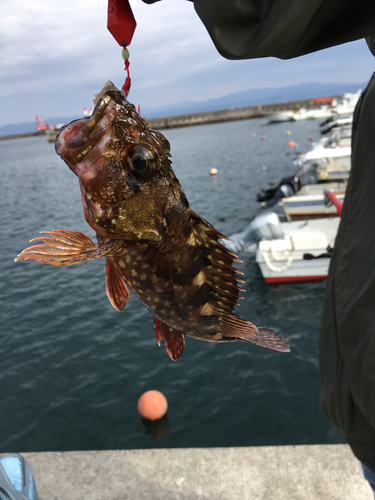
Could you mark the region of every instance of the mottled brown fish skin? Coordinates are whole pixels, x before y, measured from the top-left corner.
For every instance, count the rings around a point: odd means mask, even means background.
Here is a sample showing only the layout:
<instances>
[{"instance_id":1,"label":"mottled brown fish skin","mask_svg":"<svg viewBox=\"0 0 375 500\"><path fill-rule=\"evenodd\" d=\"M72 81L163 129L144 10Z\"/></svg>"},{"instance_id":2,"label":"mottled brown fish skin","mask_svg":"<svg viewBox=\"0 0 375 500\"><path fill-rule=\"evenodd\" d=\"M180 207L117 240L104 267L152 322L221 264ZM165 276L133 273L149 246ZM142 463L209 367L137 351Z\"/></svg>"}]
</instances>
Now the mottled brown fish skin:
<instances>
[{"instance_id":1,"label":"mottled brown fish skin","mask_svg":"<svg viewBox=\"0 0 375 500\"><path fill-rule=\"evenodd\" d=\"M169 144L162 134L149 128L147 122L138 115L133 105L128 103L125 96L108 81L101 93L97 94L96 105L91 118L74 121L61 130L56 141L56 151L79 178L85 217L88 223L96 232L98 240L97 246L81 233L60 230L48 233L50 238L38 237L46 243L35 245L23 251L16 260L30 259L60 265L64 265L103 256L107 257L106 284L107 294L113 306L121 311L129 299L127 284L147 308L153 313L156 338L166 340L168 355L177 360L184 347L183 334L202 340L215 342L241 340L284 352L290 351L285 340L275 332L266 328L259 329L250 322L240 318L233 312L240 295L238 272L232 265L238 258L218 241L224 236L192 210L171 166Z\"/></svg>"}]
</instances>

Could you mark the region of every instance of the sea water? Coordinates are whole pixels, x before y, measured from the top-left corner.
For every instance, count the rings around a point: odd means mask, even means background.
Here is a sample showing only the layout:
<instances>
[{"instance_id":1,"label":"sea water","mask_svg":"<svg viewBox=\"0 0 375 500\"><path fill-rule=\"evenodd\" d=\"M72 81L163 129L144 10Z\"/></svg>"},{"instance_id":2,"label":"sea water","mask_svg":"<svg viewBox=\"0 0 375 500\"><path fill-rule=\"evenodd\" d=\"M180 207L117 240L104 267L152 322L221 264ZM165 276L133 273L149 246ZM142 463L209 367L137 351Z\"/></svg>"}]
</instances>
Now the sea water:
<instances>
[{"instance_id":1,"label":"sea water","mask_svg":"<svg viewBox=\"0 0 375 500\"><path fill-rule=\"evenodd\" d=\"M1 283L0 376L0 451L27 451L173 447L242 446L344 442L341 436L328 422L319 408L318 338L325 284L321 283L287 285L271 288L265 284L252 254L241 254L246 293L238 312L256 325L276 328L290 343L291 353L284 354L243 343L213 344L187 338L184 354L176 363L169 359L163 343L158 347L154 336L152 315L134 296L121 314L113 309L105 295L105 260L101 259L67 267L51 266L29 261L15 263L13 259L41 230L66 229L83 232L95 240L94 234L84 220L78 180L55 152L44 136L0 141ZM163 131L171 144L173 166L193 209L227 235L242 231L252 218L263 211L256 201L256 193L295 171L292 161L297 150L303 152L311 149L311 139L319 140L319 121L268 125L265 118ZM164 393L170 406L160 430L146 426L137 413L137 402L142 393L154 388ZM219 173L212 177L209 172L214 166ZM295 143L294 149L288 146L289 140Z\"/></svg>"}]
</instances>

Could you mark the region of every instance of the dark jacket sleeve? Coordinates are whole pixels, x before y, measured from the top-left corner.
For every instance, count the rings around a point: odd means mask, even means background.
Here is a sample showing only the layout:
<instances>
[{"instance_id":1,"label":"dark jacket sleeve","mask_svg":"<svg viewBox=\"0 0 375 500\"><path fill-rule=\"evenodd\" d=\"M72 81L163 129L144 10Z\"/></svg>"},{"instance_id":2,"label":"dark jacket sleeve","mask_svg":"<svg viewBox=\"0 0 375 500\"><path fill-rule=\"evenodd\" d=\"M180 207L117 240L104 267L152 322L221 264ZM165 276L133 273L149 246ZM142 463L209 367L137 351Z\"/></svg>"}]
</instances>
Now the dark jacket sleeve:
<instances>
[{"instance_id":1,"label":"dark jacket sleeve","mask_svg":"<svg viewBox=\"0 0 375 500\"><path fill-rule=\"evenodd\" d=\"M194 0L195 9L208 31L219 53L229 59L243 59L273 56L283 59L288 59L329 47L362 38L375 36L375 1L370 0L233 0Z\"/></svg>"}]
</instances>

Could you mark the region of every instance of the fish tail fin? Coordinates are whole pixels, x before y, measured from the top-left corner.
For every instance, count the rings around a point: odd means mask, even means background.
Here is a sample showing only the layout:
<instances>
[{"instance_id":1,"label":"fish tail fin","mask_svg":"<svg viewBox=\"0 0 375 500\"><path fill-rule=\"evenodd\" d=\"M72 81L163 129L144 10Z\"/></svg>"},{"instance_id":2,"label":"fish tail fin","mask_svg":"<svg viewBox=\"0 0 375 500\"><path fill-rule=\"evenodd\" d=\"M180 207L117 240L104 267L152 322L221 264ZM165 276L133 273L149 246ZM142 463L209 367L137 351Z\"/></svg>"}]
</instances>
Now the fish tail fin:
<instances>
[{"instance_id":1,"label":"fish tail fin","mask_svg":"<svg viewBox=\"0 0 375 500\"><path fill-rule=\"evenodd\" d=\"M40 240L44 243L31 246L22 251L15 259L15 261L26 260L31 260L54 265L68 265L82 262L98 258L108 253L108 249L100 248L87 236L80 232L56 229L52 231L43 231L40 233L45 233L50 236L41 236L30 240L30 242Z\"/></svg>"},{"instance_id":2,"label":"fish tail fin","mask_svg":"<svg viewBox=\"0 0 375 500\"><path fill-rule=\"evenodd\" d=\"M259 346L263 347L280 352L290 352L290 349L286 341L280 334L273 330L268 328L263 327L259 327L257 334L255 337L240 340L247 341Z\"/></svg>"},{"instance_id":3,"label":"fish tail fin","mask_svg":"<svg viewBox=\"0 0 375 500\"><path fill-rule=\"evenodd\" d=\"M223 335L254 344L262 347L281 352L290 352L289 346L283 337L274 330L264 327L257 327L252 323L232 314L230 317L224 318L223 325L221 332Z\"/></svg>"}]
</instances>

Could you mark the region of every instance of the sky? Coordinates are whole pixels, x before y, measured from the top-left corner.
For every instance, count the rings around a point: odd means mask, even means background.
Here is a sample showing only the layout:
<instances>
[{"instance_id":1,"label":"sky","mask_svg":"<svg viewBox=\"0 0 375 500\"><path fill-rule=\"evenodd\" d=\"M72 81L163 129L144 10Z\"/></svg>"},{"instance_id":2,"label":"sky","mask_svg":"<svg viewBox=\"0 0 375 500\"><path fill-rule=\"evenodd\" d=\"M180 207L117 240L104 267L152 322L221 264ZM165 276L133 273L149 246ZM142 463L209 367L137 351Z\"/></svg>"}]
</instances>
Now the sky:
<instances>
[{"instance_id":1,"label":"sky","mask_svg":"<svg viewBox=\"0 0 375 500\"><path fill-rule=\"evenodd\" d=\"M140 0L129 0L138 26L129 49L132 85L128 100L146 110L189 101L199 102L251 89L272 88L312 82L329 83L355 83L368 81L375 68L375 60L363 39L287 61L271 58L236 61L225 60L216 50L205 28L196 14L192 3L184 0L164 0L149 6ZM34 121L36 114L42 117L57 117L82 116L83 107L90 107L95 95L109 79L119 88L124 84L125 75L121 49L107 29L107 0L0 0L0 125Z\"/></svg>"}]
</instances>

